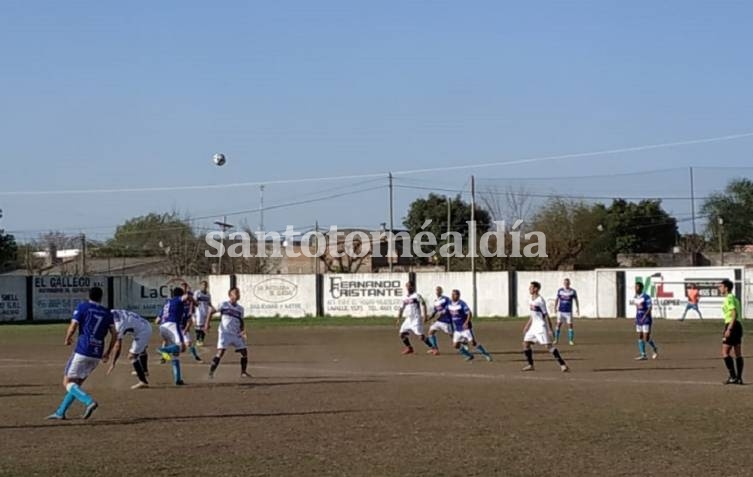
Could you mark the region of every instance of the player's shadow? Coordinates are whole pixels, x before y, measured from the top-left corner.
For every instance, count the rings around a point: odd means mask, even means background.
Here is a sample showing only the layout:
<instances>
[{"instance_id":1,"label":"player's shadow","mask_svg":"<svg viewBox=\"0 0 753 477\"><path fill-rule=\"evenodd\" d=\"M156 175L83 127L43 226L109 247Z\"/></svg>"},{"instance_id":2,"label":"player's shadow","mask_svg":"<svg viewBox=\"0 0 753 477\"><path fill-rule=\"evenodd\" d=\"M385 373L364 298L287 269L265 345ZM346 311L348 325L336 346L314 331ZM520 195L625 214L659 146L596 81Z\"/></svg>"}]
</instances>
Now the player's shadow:
<instances>
[{"instance_id":1,"label":"player's shadow","mask_svg":"<svg viewBox=\"0 0 753 477\"><path fill-rule=\"evenodd\" d=\"M312 416L330 416L368 412L363 410L347 410L300 411L272 412L258 412L240 413L185 415L171 416L158 416L97 420L77 420L39 424L0 425L1 430L41 429L61 428L83 426L126 426L157 422L165 422L169 423L194 421L204 419L228 419L261 418Z\"/></svg>"},{"instance_id":2,"label":"player's shadow","mask_svg":"<svg viewBox=\"0 0 753 477\"><path fill-rule=\"evenodd\" d=\"M711 366L693 366L683 367L679 366L673 367L647 367L633 367L611 368L596 368L591 371L596 372L619 372L642 371L668 371L691 370L699 370L716 369L719 367Z\"/></svg>"}]
</instances>

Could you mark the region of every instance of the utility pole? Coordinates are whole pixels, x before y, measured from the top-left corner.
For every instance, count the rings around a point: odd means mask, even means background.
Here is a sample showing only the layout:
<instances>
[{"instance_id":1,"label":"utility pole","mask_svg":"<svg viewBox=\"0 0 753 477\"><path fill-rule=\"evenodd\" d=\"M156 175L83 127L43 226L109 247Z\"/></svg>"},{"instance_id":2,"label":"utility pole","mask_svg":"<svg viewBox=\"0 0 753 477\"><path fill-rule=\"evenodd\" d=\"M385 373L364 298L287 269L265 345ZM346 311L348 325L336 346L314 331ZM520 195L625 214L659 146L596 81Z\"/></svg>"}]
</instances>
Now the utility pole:
<instances>
[{"instance_id":1,"label":"utility pole","mask_svg":"<svg viewBox=\"0 0 753 477\"><path fill-rule=\"evenodd\" d=\"M215 224L219 226L222 233L221 238L221 252L218 258L218 265L217 274L220 275L222 274L222 258L225 253L225 248L224 244L225 232L233 227L233 225L227 223L227 216L223 216L222 222L216 221Z\"/></svg>"},{"instance_id":2,"label":"utility pole","mask_svg":"<svg viewBox=\"0 0 753 477\"><path fill-rule=\"evenodd\" d=\"M719 245L720 261L720 265L723 266L724 264L724 254L723 245L724 221L721 215L718 219L718 227Z\"/></svg>"},{"instance_id":3,"label":"utility pole","mask_svg":"<svg viewBox=\"0 0 753 477\"><path fill-rule=\"evenodd\" d=\"M693 167L689 167L690 179L690 188L691 208L692 230L693 235L696 236L696 226L695 205L694 182L694 176Z\"/></svg>"},{"instance_id":4,"label":"utility pole","mask_svg":"<svg viewBox=\"0 0 753 477\"><path fill-rule=\"evenodd\" d=\"M315 250L314 254L315 258L315 274L318 276L320 272L320 262L321 258L318 254L318 220L316 220L315 223L315 235L314 233L315 241Z\"/></svg>"},{"instance_id":5,"label":"utility pole","mask_svg":"<svg viewBox=\"0 0 753 477\"><path fill-rule=\"evenodd\" d=\"M476 233L475 210L476 205L475 198L475 176L471 175L471 216L470 241L471 261L472 283L472 300L473 308L472 310L473 316L477 316L477 291L476 260Z\"/></svg>"},{"instance_id":6,"label":"utility pole","mask_svg":"<svg viewBox=\"0 0 753 477\"><path fill-rule=\"evenodd\" d=\"M81 235L81 239L82 271L82 275L86 275L87 273L86 268L87 270L86 255L87 253L86 236L83 232Z\"/></svg>"},{"instance_id":7,"label":"utility pole","mask_svg":"<svg viewBox=\"0 0 753 477\"><path fill-rule=\"evenodd\" d=\"M393 256L389 252L394 251L394 246L393 233L394 229L393 214L394 208L393 185L393 176L390 171L388 176L389 184L389 223L390 229L388 233L388 238L389 271L393 273Z\"/></svg>"},{"instance_id":8,"label":"utility pole","mask_svg":"<svg viewBox=\"0 0 753 477\"><path fill-rule=\"evenodd\" d=\"M448 194L447 199L447 225L446 229L447 235L446 244L449 243L451 230L451 198ZM448 253L446 260L446 272L450 272L450 254Z\"/></svg>"},{"instance_id":9,"label":"utility pole","mask_svg":"<svg viewBox=\"0 0 753 477\"><path fill-rule=\"evenodd\" d=\"M260 185L260 224L259 226L260 232L264 232L264 190L265 186L263 185L264 184Z\"/></svg>"}]
</instances>

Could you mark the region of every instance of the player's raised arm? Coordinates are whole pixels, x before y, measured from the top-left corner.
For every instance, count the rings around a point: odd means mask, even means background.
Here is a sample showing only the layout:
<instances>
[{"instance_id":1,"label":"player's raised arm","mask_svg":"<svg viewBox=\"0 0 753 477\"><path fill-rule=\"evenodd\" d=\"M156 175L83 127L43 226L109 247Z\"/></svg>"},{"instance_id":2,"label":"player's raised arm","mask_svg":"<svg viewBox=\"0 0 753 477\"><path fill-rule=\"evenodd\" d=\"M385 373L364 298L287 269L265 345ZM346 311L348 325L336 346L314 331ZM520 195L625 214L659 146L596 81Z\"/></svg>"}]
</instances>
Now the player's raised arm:
<instances>
[{"instance_id":1,"label":"player's raised arm","mask_svg":"<svg viewBox=\"0 0 753 477\"><path fill-rule=\"evenodd\" d=\"M576 315L580 315L579 305L579 301L577 293L574 289L573 291L573 299L575 306L575 311Z\"/></svg>"}]
</instances>

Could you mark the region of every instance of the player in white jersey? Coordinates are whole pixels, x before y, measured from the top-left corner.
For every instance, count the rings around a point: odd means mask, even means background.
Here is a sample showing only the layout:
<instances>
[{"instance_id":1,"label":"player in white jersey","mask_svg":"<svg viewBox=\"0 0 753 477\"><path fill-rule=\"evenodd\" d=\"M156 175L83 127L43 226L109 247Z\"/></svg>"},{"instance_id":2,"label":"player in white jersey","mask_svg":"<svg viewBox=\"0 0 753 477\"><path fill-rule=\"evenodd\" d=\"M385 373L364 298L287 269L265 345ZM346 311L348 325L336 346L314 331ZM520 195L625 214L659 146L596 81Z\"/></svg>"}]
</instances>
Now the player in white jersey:
<instances>
[{"instance_id":1,"label":"player in white jersey","mask_svg":"<svg viewBox=\"0 0 753 477\"><path fill-rule=\"evenodd\" d=\"M112 313L117 334L116 341L113 350L113 358L110 366L107 372L108 376L112 371L121 353L122 343L125 336L130 333L133 337L128 357L139 380L131 389L136 389L148 387L148 359L147 348L152 332L151 323L135 312L119 309L112 309Z\"/></svg>"},{"instance_id":2,"label":"player in white jersey","mask_svg":"<svg viewBox=\"0 0 753 477\"><path fill-rule=\"evenodd\" d=\"M202 281L200 285L200 290L194 294L194 299L196 304L194 314L194 327L196 335L196 346L203 346L207 331L209 330L209 317L216 312L215 308L211 305L211 295L208 290L208 281Z\"/></svg>"},{"instance_id":3,"label":"player in white jersey","mask_svg":"<svg viewBox=\"0 0 753 477\"><path fill-rule=\"evenodd\" d=\"M403 298L401 307L398 314L397 321L399 323L405 312L405 316L400 327L399 335L405 347L402 354L412 354L414 351L409 338L410 334L412 333L420 337L421 341L425 343L430 349L433 349L431 342L428 341L424 333L423 324L427 319L427 309L426 304L422 296L416 292L415 286L412 282L408 282L405 286L407 296Z\"/></svg>"},{"instance_id":4,"label":"player in white jersey","mask_svg":"<svg viewBox=\"0 0 753 477\"><path fill-rule=\"evenodd\" d=\"M221 304L218 311L221 316L221 321L218 332L218 338L217 353L213 359L210 368L209 375L210 379L214 377L215 372L228 347L233 347L241 356L241 377L247 378L251 376L247 373L248 356L247 351L247 337L245 329L244 316L244 309L238 302L240 295L240 290L235 287L230 289L228 296L229 300Z\"/></svg>"},{"instance_id":5,"label":"player in white jersey","mask_svg":"<svg viewBox=\"0 0 753 477\"><path fill-rule=\"evenodd\" d=\"M537 343L546 347L547 349L558 362L562 372L570 371L557 348L552 345L552 328L551 319L547 311L546 302L539 294L541 287L540 283L533 281L529 287L529 291L531 295L530 303L530 317L524 328L524 336L523 340L524 354L527 360L528 364L522 371L533 371L534 367L533 352L532 345Z\"/></svg>"}]
</instances>

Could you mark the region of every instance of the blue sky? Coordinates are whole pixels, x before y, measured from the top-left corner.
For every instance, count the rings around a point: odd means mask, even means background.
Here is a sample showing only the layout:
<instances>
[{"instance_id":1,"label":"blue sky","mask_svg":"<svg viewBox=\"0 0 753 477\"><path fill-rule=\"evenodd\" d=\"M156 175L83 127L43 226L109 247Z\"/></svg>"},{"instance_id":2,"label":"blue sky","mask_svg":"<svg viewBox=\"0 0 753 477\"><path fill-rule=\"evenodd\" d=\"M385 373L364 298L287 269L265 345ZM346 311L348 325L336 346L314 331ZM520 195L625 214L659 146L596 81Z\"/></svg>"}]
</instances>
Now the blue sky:
<instances>
[{"instance_id":1,"label":"blue sky","mask_svg":"<svg viewBox=\"0 0 753 477\"><path fill-rule=\"evenodd\" d=\"M267 186L265 204L304 203L265 212L266 228L305 227L315 223L375 227L387 219L386 171L491 162L667 142L753 131L753 64L750 60L752 4L745 2L640 1L504 2L413 1L183 2L8 1L0 3L0 41L3 57L0 91L3 180L0 192L76 189L110 189L215 184L385 172L385 178ZM724 171L701 169L696 186L699 197L721 187L730 176L751 173L753 137L736 141L484 169L406 176L396 192L396 223L412 199L429 191L407 187L462 189L473 172L482 186L517 187L554 194L686 196L688 166L728 166ZM51 228L86 234L105 239L117 224L134 215L174 210L195 218L199 229L228 212L258 208L258 187L223 190L18 196L0 194L1 226L26 239ZM667 173L551 181L511 180L517 178L616 174L678 167ZM689 214L689 200L672 200L666 206L683 218ZM258 213L232 215L231 222L258 225ZM209 164L213 152L224 152L230 160L222 169ZM334 200L311 199L383 186Z\"/></svg>"}]
</instances>

